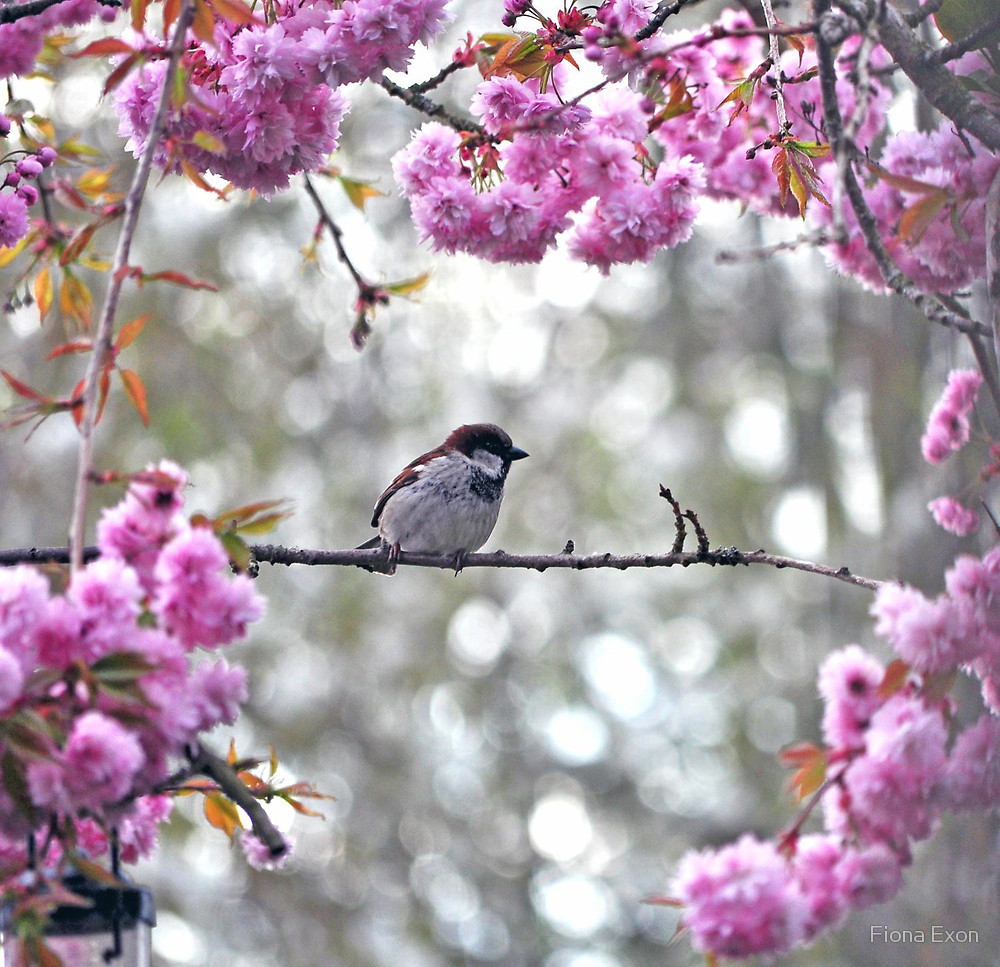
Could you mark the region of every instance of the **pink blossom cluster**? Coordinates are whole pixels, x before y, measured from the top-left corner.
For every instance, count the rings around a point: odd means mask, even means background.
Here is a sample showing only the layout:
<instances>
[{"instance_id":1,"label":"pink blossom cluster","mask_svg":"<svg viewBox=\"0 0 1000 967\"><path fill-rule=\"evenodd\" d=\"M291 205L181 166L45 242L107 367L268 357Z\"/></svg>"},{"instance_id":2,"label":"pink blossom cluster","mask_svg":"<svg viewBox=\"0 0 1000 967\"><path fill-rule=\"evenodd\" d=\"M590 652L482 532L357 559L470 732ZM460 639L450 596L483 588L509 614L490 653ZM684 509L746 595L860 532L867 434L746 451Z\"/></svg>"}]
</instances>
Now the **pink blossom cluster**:
<instances>
[{"instance_id":1,"label":"pink blossom cluster","mask_svg":"<svg viewBox=\"0 0 1000 967\"><path fill-rule=\"evenodd\" d=\"M949 127L930 132L902 131L889 136L866 196L892 259L906 275L925 291L955 292L985 274L985 204L988 191L1000 168L1000 158L983 151L970 152L967 143ZM844 273L853 276L873 291L889 291L865 242L851 206L843 206L848 242L829 246L827 251L833 265ZM817 208L813 221L824 224L829 221L829 212ZM926 224L921 224L926 211L930 217Z\"/></svg>"},{"instance_id":2,"label":"pink blossom cluster","mask_svg":"<svg viewBox=\"0 0 1000 967\"><path fill-rule=\"evenodd\" d=\"M31 182L46 168L53 164L57 156L53 148L45 145L36 152L13 152L0 159L0 164L8 166L0 186L0 248L11 247L27 234L29 226L28 208L38 200L38 190ZM8 118L0 113L0 139L6 138L10 131L11 126Z\"/></svg>"},{"instance_id":3,"label":"pink blossom cluster","mask_svg":"<svg viewBox=\"0 0 1000 967\"><path fill-rule=\"evenodd\" d=\"M876 620L875 632L890 642L899 657L919 672L927 674L947 673L960 668L967 668L981 680L985 703L996 713L1000 711L1000 547L980 558L969 555L960 556L945 574L946 591L932 600L910 585L885 584L878 590L872 610Z\"/></svg>"},{"instance_id":4,"label":"pink blossom cluster","mask_svg":"<svg viewBox=\"0 0 1000 967\"><path fill-rule=\"evenodd\" d=\"M31 73L41 48L46 34L58 28L85 24L96 16L105 22L111 22L117 14L117 8L111 5L101 4L94 0L63 0L37 14L0 25L0 78Z\"/></svg>"},{"instance_id":5,"label":"pink blossom cluster","mask_svg":"<svg viewBox=\"0 0 1000 967\"><path fill-rule=\"evenodd\" d=\"M339 87L380 75L385 69L405 70L417 41L426 42L443 26L445 0L315 0L311 3L275 3L275 22L244 27L219 20L215 27L214 45L202 44L192 36L192 49L184 56L193 82L190 99L170 113L156 159L160 166L178 171L183 160L200 172L212 171L239 188L253 189L266 196L286 187L294 173L318 170L337 146L340 124L349 106ZM164 76L166 63L157 60L130 74L114 94L120 121L119 129L138 156L145 144ZM136 48L155 47L154 38L138 38Z\"/></svg>"},{"instance_id":6,"label":"pink blossom cluster","mask_svg":"<svg viewBox=\"0 0 1000 967\"><path fill-rule=\"evenodd\" d=\"M472 104L486 131L496 135L518 131L480 164L455 131L435 123L423 126L393 161L395 176L409 202L420 236L437 250L469 252L491 261L536 262L565 231L571 254L606 273L614 262L648 261L663 247L672 247L689 238L706 179L701 165L689 157L667 159L652 166L641 147L648 121L643 97L625 88L613 88L594 96L589 107L561 105L554 93L539 93L537 82L521 82L512 77L498 77L481 83Z\"/></svg>"},{"instance_id":7,"label":"pink blossom cluster","mask_svg":"<svg viewBox=\"0 0 1000 967\"><path fill-rule=\"evenodd\" d=\"M120 504L104 512L98 526L99 557L72 575L64 593L54 594L40 571L25 565L0 571L0 752L8 779L0 794L0 849L15 850L27 834L54 821L74 824L78 843L95 852L104 851L108 825L117 825L125 859L146 855L155 844L155 827L170 811L163 799L143 796L169 775L172 761L205 730L234 722L247 691L245 670L222 659L192 661L195 648L215 649L245 635L248 624L262 617L263 603L246 575L227 576L227 556L210 530L190 525L180 513L186 474L167 460L137 477Z\"/></svg>"},{"instance_id":8,"label":"pink blossom cluster","mask_svg":"<svg viewBox=\"0 0 1000 967\"><path fill-rule=\"evenodd\" d=\"M932 409L921 442L922 455L927 462L938 465L969 442L971 432L970 415L975 405L982 379L978 371L955 369L949 375L947 385ZM979 526L979 514L952 497L944 496L930 502L927 507L940 527L962 537L972 532Z\"/></svg>"},{"instance_id":9,"label":"pink blossom cluster","mask_svg":"<svg viewBox=\"0 0 1000 967\"><path fill-rule=\"evenodd\" d=\"M801 835L796 827L777 842L761 841L749 834L721 849L689 853L681 860L670 892L684 907L682 922L699 950L728 958L782 955L842 923L849 913L891 899L901 887L903 870L911 861L911 842L929 837L944 810L996 809L1000 803L1000 717L987 712L960 733L949 751L944 703L926 696L915 680L889 695L883 687L887 671L879 661L854 644L830 655L819 672L819 690L824 702L823 734L826 745L826 786L822 794L824 831ZM893 602L880 594L880 610L891 611Z\"/></svg>"}]
</instances>

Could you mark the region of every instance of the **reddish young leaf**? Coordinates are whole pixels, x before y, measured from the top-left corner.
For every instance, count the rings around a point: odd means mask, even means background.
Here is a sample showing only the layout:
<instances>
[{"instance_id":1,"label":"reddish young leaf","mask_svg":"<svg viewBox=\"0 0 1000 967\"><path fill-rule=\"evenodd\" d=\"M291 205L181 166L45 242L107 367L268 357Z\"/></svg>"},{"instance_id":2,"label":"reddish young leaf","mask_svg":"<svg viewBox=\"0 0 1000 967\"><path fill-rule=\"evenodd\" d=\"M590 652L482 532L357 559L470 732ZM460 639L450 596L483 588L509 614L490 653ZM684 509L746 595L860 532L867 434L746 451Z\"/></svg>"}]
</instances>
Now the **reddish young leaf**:
<instances>
[{"instance_id":1,"label":"reddish young leaf","mask_svg":"<svg viewBox=\"0 0 1000 967\"><path fill-rule=\"evenodd\" d=\"M64 343L54 348L46 357L47 361L63 355L87 352L91 351L93 347L93 342L89 339L80 339Z\"/></svg>"},{"instance_id":2,"label":"reddish young leaf","mask_svg":"<svg viewBox=\"0 0 1000 967\"><path fill-rule=\"evenodd\" d=\"M150 420L148 410L146 389L139 375L132 369L118 370L127 396L138 412L145 426L149 426Z\"/></svg>"},{"instance_id":3,"label":"reddish young leaf","mask_svg":"<svg viewBox=\"0 0 1000 967\"><path fill-rule=\"evenodd\" d=\"M789 780L788 787L800 801L816 791L822 786L826 773L827 759L825 750L812 743L804 742L787 747L779 752L778 757L782 764L796 770Z\"/></svg>"},{"instance_id":4,"label":"reddish young leaf","mask_svg":"<svg viewBox=\"0 0 1000 967\"><path fill-rule=\"evenodd\" d=\"M114 344L117 350L121 351L130 345L138 336L146 323L152 314L148 313L130 321L123 326L119 332Z\"/></svg>"},{"instance_id":5,"label":"reddish young leaf","mask_svg":"<svg viewBox=\"0 0 1000 967\"><path fill-rule=\"evenodd\" d=\"M212 291L218 291L218 287L212 283L192 279L176 270L166 270L160 272L147 274L140 271L138 278L140 287L148 282L157 281L163 281L196 290L201 289Z\"/></svg>"},{"instance_id":6,"label":"reddish young leaf","mask_svg":"<svg viewBox=\"0 0 1000 967\"><path fill-rule=\"evenodd\" d=\"M208 0L208 4L220 18L229 22L240 25L251 25L260 23L249 6L241 0Z\"/></svg>"},{"instance_id":7,"label":"reddish young leaf","mask_svg":"<svg viewBox=\"0 0 1000 967\"><path fill-rule=\"evenodd\" d=\"M949 201L949 193L947 189L939 188L928 193L906 209L900 219L897 233L897 237L902 241L914 244L918 243L928 229Z\"/></svg>"},{"instance_id":8,"label":"reddish young leaf","mask_svg":"<svg viewBox=\"0 0 1000 967\"><path fill-rule=\"evenodd\" d=\"M145 61L145 55L140 52L136 52L128 56L120 63L116 67L109 75L105 82L102 93L105 96L115 89L133 69Z\"/></svg>"},{"instance_id":9,"label":"reddish young leaf","mask_svg":"<svg viewBox=\"0 0 1000 967\"><path fill-rule=\"evenodd\" d=\"M194 0L194 11L191 28L197 37L206 45L213 46L215 42L214 33L216 21L211 9L204 0Z\"/></svg>"},{"instance_id":10,"label":"reddish young leaf","mask_svg":"<svg viewBox=\"0 0 1000 967\"><path fill-rule=\"evenodd\" d=\"M74 262L90 242L98 226L97 223L91 223L80 227L74 234L60 255L59 262L62 267Z\"/></svg>"},{"instance_id":11,"label":"reddish young leaf","mask_svg":"<svg viewBox=\"0 0 1000 967\"><path fill-rule=\"evenodd\" d=\"M208 193L214 194L221 199L225 200L229 190L221 190L214 187L208 183L197 169L188 161L184 159L180 159L180 165L183 173L195 186Z\"/></svg>"},{"instance_id":12,"label":"reddish young leaf","mask_svg":"<svg viewBox=\"0 0 1000 967\"><path fill-rule=\"evenodd\" d=\"M911 669L909 665L901 659L894 659L887 667L882 681L878 687L877 693L880 698L889 698L903 688L909 676Z\"/></svg>"},{"instance_id":13,"label":"reddish young leaf","mask_svg":"<svg viewBox=\"0 0 1000 967\"><path fill-rule=\"evenodd\" d=\"M0 370L0 374L12 389L21 397L35 401L43 401L48 398L21 381L5 370Z\"/></svg>"},{"instance_id":14,"label":"reddish young leaf","mask_svg":"<svg viewBox=\"0 0 1000 967\"><path fill-rule=\"evenodd\" d=\"M165 35L169 31L180 12L180 0L164 0L163 12L162 16Z\"/></svg>"},{"instance_id":15,"label":"reddish young leaf","mask_svg":"<svg viewBox=\"0 0 1000 967\"><path fill-rule=\"evenodd\" d=\"M145 21L146 13L150 0L132 0L130 7L131 24L134 30L142 32Z\"/></svg>"},{"instance_id":16,"label":"reddish young leaf","mask_svg":"<svg viewBox=\"0 0 1000 967\"><path fill-rule=\"evenodd\" d=\"M80 51L69 55L73 59L96 56L105 57L120 54L130 54L135 52L135 48L120 39L107 37L92 42Z\"/></svg>"}]
</instances>

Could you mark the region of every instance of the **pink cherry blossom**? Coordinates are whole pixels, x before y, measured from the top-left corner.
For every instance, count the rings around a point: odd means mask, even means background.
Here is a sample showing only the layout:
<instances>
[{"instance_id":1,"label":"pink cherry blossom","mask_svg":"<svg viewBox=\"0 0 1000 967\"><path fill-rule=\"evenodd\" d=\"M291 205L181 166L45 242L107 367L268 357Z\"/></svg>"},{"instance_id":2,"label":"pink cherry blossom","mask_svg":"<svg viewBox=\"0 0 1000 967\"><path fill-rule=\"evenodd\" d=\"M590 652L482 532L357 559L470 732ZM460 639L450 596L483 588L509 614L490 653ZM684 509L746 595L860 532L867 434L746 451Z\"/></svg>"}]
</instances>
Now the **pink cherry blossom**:
<instances>
[{"instance_id":1,"label":"pink cherry blossom","mask_svg":"<svg viewBox=\"0 0 1000 967\"><path fill-rule=\"evenodd\" d=\"M736 842L720 849L689 853L682 858L670 892L684 905L682 922L691 932L693 945L699 950L733 958L786 953L804 939L810 908L790 873L787 862L772 843L760 841L745 834Z\"/></svg>"}]
</instances>

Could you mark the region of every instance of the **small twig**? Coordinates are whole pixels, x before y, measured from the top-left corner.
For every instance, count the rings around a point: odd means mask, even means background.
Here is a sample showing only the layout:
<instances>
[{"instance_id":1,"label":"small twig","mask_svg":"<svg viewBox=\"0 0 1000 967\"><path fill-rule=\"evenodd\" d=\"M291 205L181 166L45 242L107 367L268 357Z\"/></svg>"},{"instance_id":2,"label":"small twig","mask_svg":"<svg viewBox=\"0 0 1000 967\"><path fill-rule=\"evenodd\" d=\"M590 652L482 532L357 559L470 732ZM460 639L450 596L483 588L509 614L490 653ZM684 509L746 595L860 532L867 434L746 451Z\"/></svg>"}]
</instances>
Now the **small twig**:
<instances>
[{"instance_id":1,"label":"small twig","mask_svg":"<svg viewBox=\"0 0 1000 967\"><path fill-rule=\"evenodd\" d=\"M99 411L98 390L99 376L112 350L113 323L124 278L141 205L160 135L164 127L173 92L173 79L186 43L186 34L194 13L194 0L183 0L174 29L160 95L144 148L124 202L123 218L102 307L96 329L82 394L82 420L79 428L80 440L69 539L71 551L71 567L75 570L81 568L88 489L93 457L93 437Z\"/></svg>"},{"instance_id":2,"label":"small twig","mask_svg":"<svg viewBox=\"0 0 1000 967\"><path fill-rule=\"evenodd\" d=\"M1000 13L997 13L962 39L938 49L925 54L925 61L928 65L941 64L960 58L970 51L981 47L990 36L1000 30Z\"/></svg>"},{"instance_id":3,"label":"small twig","mask_svg":"<svg viewBox=\"0 0 1000 967\"><path fill-rule=\"evenodd\" d=\"M834 243L842 240L843 236L838 237L821 228L816 230L798 235L793 239L778 242L771 245L751 248L744 251L728 250L722 250L716 253L715 260L718 264L728 264L754 260L768 259L774 255L786 251L794 251L803 246L820 246Z\"/></svg>"},{"instance_id":4,"label":"small twig","mask_svg":"<svg viewBox=\"0 0 1000 967\"><path fill-rule=\"evenodd\" d=\"M775 31L779 28L772 7L771 0L761 0L769 35L769 51L770 59L775 68L775 79L774 96L779 126L779 130L783 133L787 131L789 127L785 105L783 87L783 73L780 66L780 52L777 37Z\"/></svg>"},{"instance_id":5,"label":"small twig","mask_svg":"<svg viewBox=\"0 0 1000 967\"><path fill-rule=\"evenodd\" d=\"M683 552L684 545L686 537L686 528L684 522L685 515L681 510L679 503L673 496L670 490L660 485L660 496L669 502L673 510L675 522L675 538L671 550L675 554L679 554Z\"/></svg>"},{"instance_id":6,"label":"small twig","mask_svg":"<svg viewBox=\"0 0 1000 967\"><path fill-rule=\"evenodd\" d=\"M658 31L669 17L677 14L690 0L662 0L647 23L636 32L635 39L639 41L645 40Z\"/></svg>"},{"instance_id":7,"label":"small twig","mask_svg":"<svg viewBox=\"0 0 1000 967\"><path fill-rule=\"evenodd\" d=\"M911 27L917 27L933 14L937 12L943 4L944 0L928 0L915 10L906 14L905 19L906 23Z\"/></svg>"},{"instance_id":8,"label":"small twig","mask_svg":"<svg viewBox=\"0 0 1000 967\"><path fill-rule=\"evenodd\" d=\"M467 66L460 60L453 60L443 68L430 78L422 82L416 83L409 85L408 90L415 95L420 95L436 88L442 83L452 74Z\"/></svg>"},{"instance_id":9,"label":"small twig","mask_svg":"<svg viewBox=\"0 0 1000 967\"><path fill-rule=\"evenodd\" d=\"M286 840L273 824L259 801L253 794L231 765L224 759L207 750L204 746L198 745L189 754L192 771L206 776L214 781L225 795L246 812L251 821L253 832L270 850L272 857L278 857L287 852L288 845Z\"/></svg>"},{"instance_id":10,"label":"small twig","mask_svg":"<svg viewBox=\"0 0 1000 967\"><path fill-rule=\"evenodd\" d=\"M470 119L458 117L420 92L397 84L386 77L382 77L379 81L380 86L392 96L401 100L409 106L428 117L436 118L458 131L475 133L484 136L485 132L481 126Z\"/></svg>"},{"instance_id":11,"label":"small twig","mask_svg":"<svg viewBox=\"0 0 1000 967\"><path fill-rule=\"evenodd\" d=\"M332 239L339 259L346 267L358 288L360 298L374 288L360 273L349 256L343 243L343 231L330 215L312 182L308 175L304 175L304 182L307 193L313 202L322 224L328 231Z\"/></svg>"}]
</instances>

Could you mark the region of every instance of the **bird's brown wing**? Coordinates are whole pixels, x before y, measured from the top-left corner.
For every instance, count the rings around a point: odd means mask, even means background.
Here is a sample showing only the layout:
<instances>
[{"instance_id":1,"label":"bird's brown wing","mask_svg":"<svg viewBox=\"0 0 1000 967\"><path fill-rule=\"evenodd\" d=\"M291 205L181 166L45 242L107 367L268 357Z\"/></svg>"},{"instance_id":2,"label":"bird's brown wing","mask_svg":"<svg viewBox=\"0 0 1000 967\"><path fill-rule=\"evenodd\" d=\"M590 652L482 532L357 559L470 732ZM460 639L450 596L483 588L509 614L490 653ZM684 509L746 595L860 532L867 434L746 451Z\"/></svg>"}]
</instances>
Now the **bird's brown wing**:
<instances>
[{"instance_id":1,"label":"bird's brown wing","mask_svg":"<svg viewBox=\"0 0 1000 967\"><path fill-rule=\"evenodd\" d=\"M379 497L375 505L371 525L377 527L382 512L387 502L396 492L418 480L424 467L432 460L438 457L446 455L443 448L439 447L418 457L405 467Z\"/></svg>"}]
</instances>

